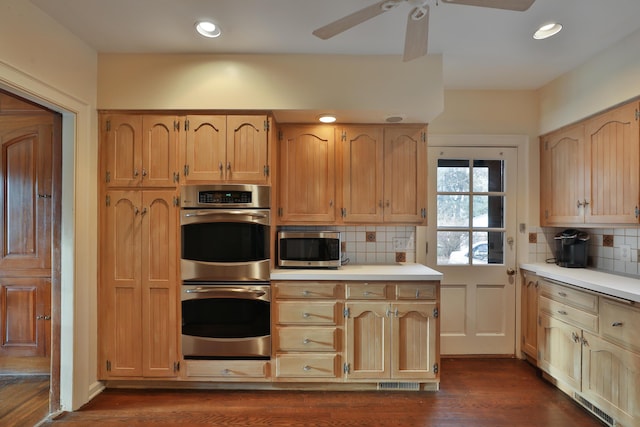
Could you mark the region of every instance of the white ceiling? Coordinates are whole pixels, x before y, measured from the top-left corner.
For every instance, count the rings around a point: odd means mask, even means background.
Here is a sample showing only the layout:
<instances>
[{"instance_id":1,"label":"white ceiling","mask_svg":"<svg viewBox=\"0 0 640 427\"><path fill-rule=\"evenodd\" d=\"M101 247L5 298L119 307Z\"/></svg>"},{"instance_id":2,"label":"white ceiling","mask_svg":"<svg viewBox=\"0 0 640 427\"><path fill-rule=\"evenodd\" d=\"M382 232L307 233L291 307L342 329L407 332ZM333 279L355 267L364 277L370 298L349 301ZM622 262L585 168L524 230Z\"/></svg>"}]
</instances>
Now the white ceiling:
<instances>
[{"instance_id":1,"label":"white ceiling","mask_svg":"<svg viewBox=\"0 0 640 427\"><path fill-rule=\"evenodd\" d=\"M410 7L405 4L328 40L321 40L310 34L313 30L377 1L372 0L30 0L99 52L122 53L230 53L257 54L285 53L332 54L397 54L400 62L403 49L406 20ZM528 11L518 12L442 3L430 0L429 53L442 54L445 89L536 89L576 66L640 28L640 0L537 0ZM212 19L222 27L223 35L216 39L203 39L194 32L194 22L202 18ZM557 37L541 41L533 40L532 33L539 25L557 20L565 27Z\"/></svg>"}]
</instances>

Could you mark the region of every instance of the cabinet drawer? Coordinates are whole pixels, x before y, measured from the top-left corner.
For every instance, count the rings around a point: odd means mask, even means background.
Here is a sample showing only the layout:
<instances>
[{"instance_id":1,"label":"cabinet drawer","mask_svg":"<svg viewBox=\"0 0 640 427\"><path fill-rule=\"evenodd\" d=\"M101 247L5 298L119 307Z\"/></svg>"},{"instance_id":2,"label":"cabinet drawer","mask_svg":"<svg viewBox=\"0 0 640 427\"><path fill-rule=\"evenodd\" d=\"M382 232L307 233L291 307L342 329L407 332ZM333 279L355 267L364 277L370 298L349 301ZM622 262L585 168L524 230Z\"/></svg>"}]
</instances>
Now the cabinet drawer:
<instances>
[{"instance_id":1,"label":"cabinet drawer","mask_svg":"<svg viewBox=\"0 0 640 427\"><path fill-rule=\"evenodd\" d=\"M575 308L540 295L539 302L539 310L546 313L555 318L578 327L592 332L597 333L598 329L598 316Z\"/></svg>"},{"instance_id":2,"label":"cabinet drawer","mask_svg":"<svg viewBox=\"0 0 640 427\"><path fill-rule=\"evenodd\" d=\"M288 283L276 282L272 285L275 298L286 299L337 299L342 297L339 294L340 287L338 283L332 282L304 282Z\"/></svg>"},{"instance_id":3,"label":"cabinet drawer","mask_svg":"<svg viewBox=\"0 0 640 427\"><path fill-rule=\"evenodd\" d=\"M276 356L276 377L283 378L283 377L294 378L337 378L339 375L338 356L335 354L282 354Z\"/></svg>"},{"instance_id":4,"label":"cabinet drawer","mask_svg":"<svg viewBox=\"0 0 640 427\"><path fill-rule=\"evenodd\" d=\"M570 305L577 308L595 313L598 311L598 299L597 295L571 288L549 282L545 280L540 280L540 285L539 290L540 294L559 302Z\"/></svg>"},{"instance_id":5,"label":"cabinet drawer","mask_svg":"<svg viewBox=\"0 0 640 427\"><path fill-rule=\"evenodd\" d=\"M619 303L606 298L601 298L600 307L600 320L601 334L606 338L610 339L635 350L640 352L640 310L628 305Z\"/></svg>"},{"instance_id":6,"label":"cabinet drawer","mask_svg":"<svg viewBox=\"0 0 640 427\"><path fill-rule=\"evenodd\" d=\"M248 360L244 361L221 361L199 360L186 360L183 362L186 367L186 376L190 378L215 378L219 380L228 380L230 381L263 378L267 377L269 362Z\"/></svg>"},{"instance_id":7,"label":"cabinet drawer","mask_svg":"<svg viewBox=\"0 0 640 427\"><path fill-rule=\"evenodd\" d=\"M277 346L276 351L332 351L334 352L338 350L338 329L329 327L279 327L276 332L277 336Z\"/></svg>"},{"instance_id":8,"label":"cabinet drawer","mask_svg":"<svg viewBox=\"0 0 640 427\"><path fill-rule=\"evenodd\" d=\"M421 299L432 300L436 299L437 293L437 289L435 284L419 283L403 283L396 285L396 298L399 300L417 300Z\"/></svg>"},{"instance_id":9,"label":"cabinet drawer","mask_svg":"<svg viewBox=\"0 0 640 427\"><path fill-rule=\"evenodd\" d=\"M363 299L367 300L374 299L387 299L386 290L386 283L373 283L364 282L360 283L346 283L346 299Z\"/></svg>"},{"instance_id":10,"label":"cabinet drawer","mask_svg":"<svg viewBox=\"0 0 640 427\"><path fill-rule=\"evenodd\" d=\"M337 302L293 302L285 301L276 303L276 322L280 324L306 324L329 325L337 325L339 305Z\"/></svg>"}]
</instances>

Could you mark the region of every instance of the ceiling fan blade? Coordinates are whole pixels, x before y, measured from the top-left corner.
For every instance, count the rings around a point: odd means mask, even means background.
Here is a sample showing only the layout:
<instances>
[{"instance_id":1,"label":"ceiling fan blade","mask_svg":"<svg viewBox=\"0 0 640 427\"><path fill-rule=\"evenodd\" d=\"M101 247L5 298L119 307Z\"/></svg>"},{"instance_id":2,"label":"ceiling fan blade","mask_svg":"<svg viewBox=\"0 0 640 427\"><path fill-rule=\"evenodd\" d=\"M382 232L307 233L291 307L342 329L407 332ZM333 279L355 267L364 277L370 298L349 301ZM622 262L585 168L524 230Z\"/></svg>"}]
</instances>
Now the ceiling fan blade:
<instances>
[{"instance_id":1,"label":"ceiling fan blade","mask_svg":"<svg viewBox=\"0 0 640 427\"><path fill-rule=\"evenodd\" d=\"M357 25L375 17L389 10L394 6L405 0L396 1L382 0L382 1L362 9L315 30L312 34L324 40L328 39ZM382 7L386 5L390 7Z\"/></svg>"},{"instance_id":2,"label":"ceiling fan blade","mask_svg":"<svg viewBox=\"0 0 640 427\"><path fill-rule=\"evenodd\" d=\"M407 22L403 60L406 62L417 58L426 54L428 47L429 8L426 4L424 6L416 7L410 12Z\"/></svg>"},{"instance_id":3,"label":"ceiling fan blade","mask_svg":"<svg viewBox=\"0 0 640 427\"><path fill-rule=\"evenodd\" d=\"M501 9L517 11L526 11L533 4L535 0L441 0L445 3L459 4Z\"/></svg>"}]
</instances>

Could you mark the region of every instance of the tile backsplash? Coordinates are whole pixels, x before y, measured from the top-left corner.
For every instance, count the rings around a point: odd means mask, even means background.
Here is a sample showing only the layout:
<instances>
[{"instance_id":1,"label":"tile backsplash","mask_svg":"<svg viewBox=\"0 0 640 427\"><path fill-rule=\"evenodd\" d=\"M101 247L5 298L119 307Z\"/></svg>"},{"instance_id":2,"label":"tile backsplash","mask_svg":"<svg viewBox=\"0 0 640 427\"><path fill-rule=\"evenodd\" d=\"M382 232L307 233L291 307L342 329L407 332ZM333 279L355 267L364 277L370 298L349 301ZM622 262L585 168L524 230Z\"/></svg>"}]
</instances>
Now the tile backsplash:
<instances>
[{"instance_id":1,"label":"tile backsplash","mask_svg":"<svg viewBox=\"0 0 640 427\"><path fill-rule=\"evenodd\" d=\"M595 229L580 229L590 234L589 257L589 267L609 272L633 276L640 276L640 265L638 257L638 250L640 246L640 228L597 228ZM550 228L532 227L529 231L536 234L536 239L529 238L529 262L544 262L548 260L553 262L555 245L554 238L555 234L565 229L563 228ZM622 261L622 245L630 246L630 261Z\"/></svg>"},{"instance_id":2,"label":"tile backsplash","mask_svg":"<svg viewBox=\"0 0 640 427\"><path fill-rule=\"evenodd\" d=\"M283 226L279 230L296 231L302 230L307 231L329 230L340 232L343 245L343 260L347 260L351 264L393 264L397 262L415 262L416 258L415 243L416 226L319 226L315 227L303 226Z\"/></svg>"}]
</instances>

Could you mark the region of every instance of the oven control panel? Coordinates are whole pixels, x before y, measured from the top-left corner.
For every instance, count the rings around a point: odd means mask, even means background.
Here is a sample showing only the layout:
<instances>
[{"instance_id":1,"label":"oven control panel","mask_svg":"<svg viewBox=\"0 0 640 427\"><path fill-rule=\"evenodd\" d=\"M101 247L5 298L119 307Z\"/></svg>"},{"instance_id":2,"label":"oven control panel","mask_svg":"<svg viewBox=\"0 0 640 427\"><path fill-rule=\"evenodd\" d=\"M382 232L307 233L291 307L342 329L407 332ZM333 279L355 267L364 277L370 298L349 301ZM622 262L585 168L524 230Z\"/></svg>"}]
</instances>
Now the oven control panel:
<instances>
[{"instance_id":1,"label":"oven control panel","mask_svg":"<svg viewBox=\"0 0 640 427\"><path fill-rule=\"evenodd\" d=\"M252 203L252 192L248 191L200 191L198 194L198 203L203 204L248 204Z\"/></svg>"}]
</instances>

